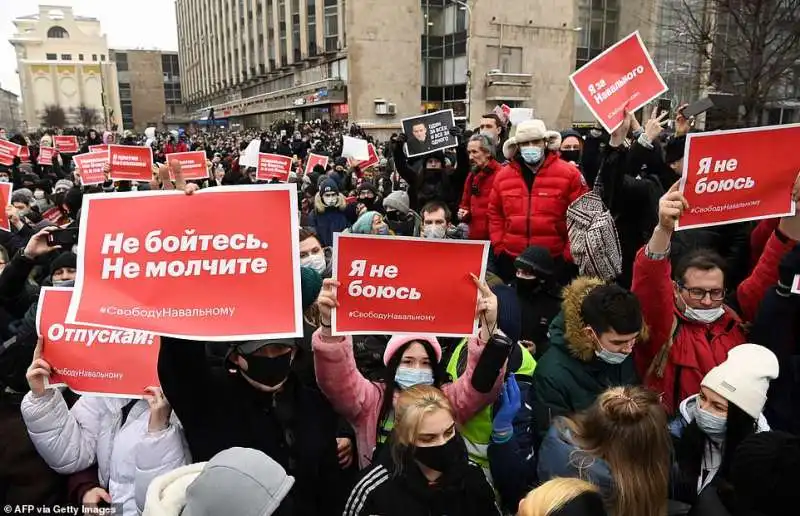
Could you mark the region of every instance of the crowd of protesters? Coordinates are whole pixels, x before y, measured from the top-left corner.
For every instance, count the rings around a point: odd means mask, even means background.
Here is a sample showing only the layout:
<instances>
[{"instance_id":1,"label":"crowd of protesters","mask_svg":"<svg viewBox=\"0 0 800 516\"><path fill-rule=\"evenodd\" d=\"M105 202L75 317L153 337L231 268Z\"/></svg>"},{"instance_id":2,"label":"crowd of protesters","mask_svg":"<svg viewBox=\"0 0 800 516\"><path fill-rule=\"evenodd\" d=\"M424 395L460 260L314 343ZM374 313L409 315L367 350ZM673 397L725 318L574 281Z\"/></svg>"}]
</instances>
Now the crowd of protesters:
<instances>
[{"instance_id":1,"label":"crowd of protesters","mask_svg":"<svg viewBox=\"0 0 800 516\"><path fill-rule=\"evenodd\" d=\"M556 132L537 119L511 126L499 111L484 115L478 128L451 128L457 147L408 159L403 133L375 142L360 127L340 122L277 122L266 130L145 131L144 135L91 130L81 135L81 147L111 143L150 146L155 160L152 182L113 181L82 187L69 154L56 154L52 165L38 164L39 148L53 145L53 132L9 138L30 150L30 160L0 167L0 181L14 183L7 215L11 230L0 233L0 499L5 504L112 506L122 515L373 515L668 516L779 516L799 513L800 447L800 296L790 288L800 269L800 215L675 232L676 223L689 206L677 187L691 122L678 111L667 132L665 114L647 113L643 127L630 112L616 131ZM41 286L73 286L78 250L51 248L46 235L56 227L78 227L83 197L98 192L219 187L258 183L254 170L239 163L254 138L261 151L293 158L289 182L298 183L304 337L208 344L163 337L158 362L159 388L149 388L142 399L82 396L45 386L52 367L42 357L35 317ZM330 313L337 304L332 235L340 233L490 241L491 249L485 282L476 278L479 334L462 340L418 335L333 336ZM209 179L185 183L176 163L166 163L166 154L205 150ZM376 146L379 163L365 168L341 155L344 135L367 139ZM329 156L328 166L304 167L310 153ZM221 217L248 217L246 207ZM799 181L788 195L799 200Z\"/></svg>"}]
</instances>

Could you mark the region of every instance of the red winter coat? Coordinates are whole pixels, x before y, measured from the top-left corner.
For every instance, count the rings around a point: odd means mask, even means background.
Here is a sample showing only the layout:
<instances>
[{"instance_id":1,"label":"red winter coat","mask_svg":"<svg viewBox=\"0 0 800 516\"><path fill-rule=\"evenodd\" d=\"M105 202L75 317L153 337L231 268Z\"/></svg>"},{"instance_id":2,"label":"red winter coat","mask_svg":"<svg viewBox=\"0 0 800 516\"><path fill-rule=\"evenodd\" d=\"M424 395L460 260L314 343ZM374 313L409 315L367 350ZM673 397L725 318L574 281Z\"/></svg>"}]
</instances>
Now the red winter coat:
<instances>
[{"instance_id":1,"label":"red winter coat","mask_svg":"<svg viewBox=\"0 0 800 516\"><path fill-rule=\"evenodd\" d=\"M489 205L489 228L492 245L496 254L503 252L513 257L519 256L528 246L535 245L547 248L553 257L562 256L571 262L566 223L566 212L569 205L588 190L585 180L576 167L560 159L557 152L549 152L535 176L532 190L528 190L518 162L512 160L502 168L495 178Z\"/></svg>"},{"instance_id":2,"label":"red winter coat","mask_svg":"<svg viewBox=\"0 0 800 516\"><path fill-rule=\"evenodd\" d=\"M185 142L180 141L176 144L172 144L174 143L168 142L164 147L164 153L167 154L177 153L184 152L189 152L189 149Z\"/></svg>"},{"instance_id":3,"label":"red winter coat","mask_svg":"<svg viewBox=\"0 0 800 516\"><path fill-rule=\"evenodd\" d=\"M488 163L480 172L469 172L464 187L460 208L466 210L470 213L469 222L469 238L473 240L489 240L489 221L488 214L490 197L495 179L503 166L491 157ZM473 185L477 187L478 194L473 194Z\"/></svg>"},{"instance_id":4,"label":"red winter coat","mask_svg":"<svg viewBox=\"0 0 800 516\"><path fill-rule=\"evenodd\" d=\"M689 320L675 307L670 259L652 260L647 257L642 248L637 254L634 265L632 290L639 299L644 320L649 330L649 340L638 344L634 349L634 358L637 370L645 385L655 392L663 394L662 403L671 414L680 402L691 395L698 393L702 379L711 369L727 359L728 350L747 341L741 320L752 321L756 314L760 303L768 288L778 281L778 266L783 256L793 248L796 242L773 233L766 245L760 261L749 277L739 285L736 294L742 318L726 305L726 313L714 323L702 324ZM679 322L662 377L655 374L646 375L651 364L669 337L675 317Z\"/></svg>"}]
</instances>

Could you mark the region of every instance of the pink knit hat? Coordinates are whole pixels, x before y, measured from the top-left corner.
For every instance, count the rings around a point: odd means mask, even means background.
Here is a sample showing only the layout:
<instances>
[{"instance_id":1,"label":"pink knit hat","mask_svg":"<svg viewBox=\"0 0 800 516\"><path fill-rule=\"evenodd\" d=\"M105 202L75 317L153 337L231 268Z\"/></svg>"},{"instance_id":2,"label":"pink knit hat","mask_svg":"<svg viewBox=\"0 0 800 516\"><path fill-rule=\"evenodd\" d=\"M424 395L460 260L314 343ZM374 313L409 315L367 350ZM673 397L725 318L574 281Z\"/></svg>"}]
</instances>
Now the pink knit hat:
<instances>
[{"instance_id":1,"label":"pink knit hat","mask_svg":"<svg viewBox=\"0 0 800 516\"><path fill-rule=\"evenodd\" d=\"M396 335L391 338L387 344L383 359L386 366L392 357L401 347L413 341L426 342L433 348L436 358L437 363L442 359L442 350L438 341L435 337L431 337L415 335Z\"/></svg>"}]
</instances>

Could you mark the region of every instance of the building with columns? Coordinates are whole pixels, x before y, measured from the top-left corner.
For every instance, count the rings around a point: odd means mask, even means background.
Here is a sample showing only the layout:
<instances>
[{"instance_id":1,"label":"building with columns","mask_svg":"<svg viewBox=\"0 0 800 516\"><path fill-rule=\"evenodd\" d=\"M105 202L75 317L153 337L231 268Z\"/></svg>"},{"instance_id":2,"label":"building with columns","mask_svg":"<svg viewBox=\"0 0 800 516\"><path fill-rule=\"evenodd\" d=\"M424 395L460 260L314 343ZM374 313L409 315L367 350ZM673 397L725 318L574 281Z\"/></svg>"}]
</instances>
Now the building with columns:
<instances>
[{"instance_id":1,"label":"building with columns","mask_svg":"<svg viewBox=\"0 0 800 516\"><path fill-rule=\"evenodd\" d=\"M99 120L98 128L116 126L122 127L122 121L115 66L110 61L106 36L102 33L100 23L96 18L75 15L71 7L46 5L40 5L37 13L12 20L16 29L9 42L15 47L22 100L22 122L32 131L42 126L42 115L46 107L56 105L64 109L68 126L81 125L80 111L82 107L95 110Z\"/></svg>"}]
</instances>

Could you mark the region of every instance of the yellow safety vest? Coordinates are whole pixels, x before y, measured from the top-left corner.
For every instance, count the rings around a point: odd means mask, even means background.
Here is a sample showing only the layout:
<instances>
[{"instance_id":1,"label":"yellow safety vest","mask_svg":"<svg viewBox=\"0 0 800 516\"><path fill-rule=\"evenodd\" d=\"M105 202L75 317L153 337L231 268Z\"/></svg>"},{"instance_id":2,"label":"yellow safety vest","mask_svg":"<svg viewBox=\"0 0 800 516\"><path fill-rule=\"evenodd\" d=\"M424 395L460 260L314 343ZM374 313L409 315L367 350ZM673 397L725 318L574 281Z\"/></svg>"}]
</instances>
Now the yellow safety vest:
<instances>
[{"instance_id":1,"label":"yellow safety vest","mask_svg":"<svg viewBox=\"0 0 800 516\"><path fill-rule=\"evenodd\" d=\"M488 448L491 438L493 419L493 405L487 405L460 428L460 432L466 444L471 460L488 469ZM520 348L523 357L521 365L514 373L518 375L532 376L536 366L536 361L525 347L517 344ZM458 377L457 364L462 353L467 351L467 339L462 339L454 351L448 364L447 372L454 381Z\"/></svg>"}]
</instances>

